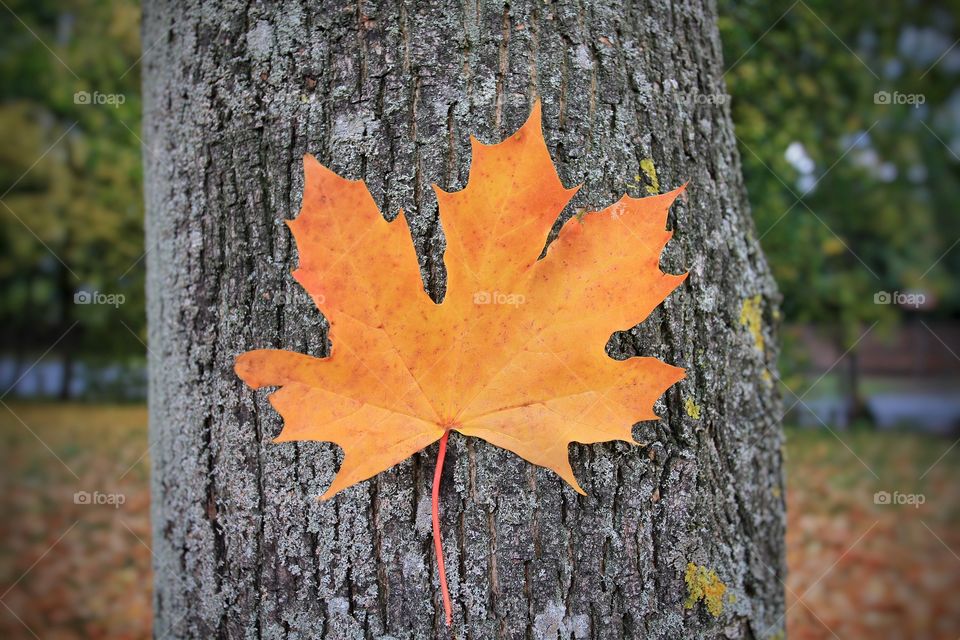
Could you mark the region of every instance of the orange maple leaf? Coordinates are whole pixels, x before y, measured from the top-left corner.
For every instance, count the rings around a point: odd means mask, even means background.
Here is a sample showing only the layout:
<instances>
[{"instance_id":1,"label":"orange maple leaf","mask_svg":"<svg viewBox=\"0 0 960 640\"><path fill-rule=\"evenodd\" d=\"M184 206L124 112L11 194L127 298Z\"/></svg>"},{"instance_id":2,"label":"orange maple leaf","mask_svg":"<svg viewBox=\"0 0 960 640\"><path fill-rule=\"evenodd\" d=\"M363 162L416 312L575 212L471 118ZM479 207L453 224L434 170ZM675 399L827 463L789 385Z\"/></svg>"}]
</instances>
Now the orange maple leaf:
<instances>
[{"instance_id":1,"label":"orange maple leaf","mask_svg":"<svg viewBox=\"0 0 960 640\"><path fill-rule=\"evenodd\" d=\"M254 350L238 356L235 372L251 387L280 386L269 398L286 423L276 441L325 440L343 447L343 464L323 499L387 469L438 440L440 447L434 485L434 532L448 624L451 612L443 573L436 502L440 471L449 430L481 438L555 472L582 494L569 463L568 444L619 440L634 443L630 430L637 421L656 419L653 404L669 386L683 378L684 370L645 356L615 361L604 350L611 333L637 325L687 277L661 273L658 257L673 234L665 230L667 211L681 190L646 198L625 197L606 209L569 220L540 260L548 231L576 191L561 185L542 135L539 103L525 125L500 144L484 145L471 137L472 163L466 188L453 194L435 187L446 240L447 289L443 301L436 305L425 292L407 224L385 220L362 181L344 180L308 155L304 159L305 185L301 213L290 224L301 259L294 276L328 317L332 354L321 359L283 350Z\"/></svg>"}]
</instances>

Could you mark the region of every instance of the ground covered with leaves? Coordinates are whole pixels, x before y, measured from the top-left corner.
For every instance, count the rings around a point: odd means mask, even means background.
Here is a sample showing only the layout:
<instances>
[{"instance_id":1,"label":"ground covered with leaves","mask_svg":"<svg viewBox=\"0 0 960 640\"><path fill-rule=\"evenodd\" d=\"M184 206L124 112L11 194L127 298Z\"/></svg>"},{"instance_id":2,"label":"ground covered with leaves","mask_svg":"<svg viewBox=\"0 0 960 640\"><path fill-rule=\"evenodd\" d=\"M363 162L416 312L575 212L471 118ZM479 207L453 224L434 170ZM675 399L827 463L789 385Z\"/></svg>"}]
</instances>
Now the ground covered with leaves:
<instances>
[{"instance_id":1,"label":"ground covered with leaves","mask_svg":"<svg viewBox=\"0 0 960 640\"><path fill-rule=\"evenodd\" d=\"M940 638L955 640L960 636L960 607L955 603L960 582L960 448L953 440L920 435L856 431L788 430L787 459L788 493L788 635L792 638Z\"/></svg>"},{"instance_id":2,"label":"ground covered with leaves","mask_svg":"<svg viewBox=\"0 0 960 640\"><path fill-rule=\"evenodd\" d=\"M960 585L960 448L949 449L953 441L903 433L788 431L787 457L789 526L788 530L787 631L790 638L940 638L955 640L960 634L960 607L953 604ZM140 639L150 636L151 595L148 448L144 407L14 404L0 410L0 506L4 515L0 522L0 638L88 638ZM778 637L775 626L764 637Z\"/></svg>"}]
</instances>

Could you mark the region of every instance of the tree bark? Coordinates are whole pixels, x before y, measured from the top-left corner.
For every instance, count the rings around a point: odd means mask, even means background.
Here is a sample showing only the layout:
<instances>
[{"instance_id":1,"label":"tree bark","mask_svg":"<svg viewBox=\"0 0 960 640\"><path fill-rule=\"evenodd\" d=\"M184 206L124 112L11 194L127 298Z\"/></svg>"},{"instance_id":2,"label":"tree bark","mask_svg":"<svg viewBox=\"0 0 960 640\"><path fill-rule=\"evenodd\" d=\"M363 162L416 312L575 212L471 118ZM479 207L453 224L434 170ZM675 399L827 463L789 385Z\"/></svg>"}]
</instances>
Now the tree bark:
<instances>
[{"instance_id":1,"label":"tree bark","mask_svg":"<svg viewBox=\"0 0 960 640\"><path fill-rule=\"evenodd\" d=\"M143 26L151 432L156 636L202 638L583 638L772 637L784 629L784 510L779 402L774 385L776 289L753 233L728 106L695 98L725 93L715 6L698 2L622 4L613 0L476 2L292 3L172 2L146 2ZM406 210L427 288L437 300L444 294L443 239L431 182L451 191L464 187L470 160L468 135L495 142L520 127L536 98L542 99L546 139L565 185L586 184L561 217L608 205L621 195L664 191L690 180L688 200L674 204L669 223L676 233L660 263L667 272L690 270L690 279L639 327L613 336L607 350L616 357L647 354L688 370L658 405L661 420L639 423L633 433L646 447L612 444L571 447L573 467L588 496L580 497L554 475L476 439L451 435L440 500L441 519L454 615L452 630L445 627L430 533L430 483L438 445L324 503L316 501L338 468L340 449L326 443L270 443L282 424L262 393L247 389L232 372L235 355L252 348L279 347L321 356L327 353L326 323L289 275L298 258L284 220L296 217L302 192L302 157L307 151L344 176L364 179L387 217ZM685 572L689 562L715 571L729 593L717 618L689 598Z\"/></svg>"}]
</instances>

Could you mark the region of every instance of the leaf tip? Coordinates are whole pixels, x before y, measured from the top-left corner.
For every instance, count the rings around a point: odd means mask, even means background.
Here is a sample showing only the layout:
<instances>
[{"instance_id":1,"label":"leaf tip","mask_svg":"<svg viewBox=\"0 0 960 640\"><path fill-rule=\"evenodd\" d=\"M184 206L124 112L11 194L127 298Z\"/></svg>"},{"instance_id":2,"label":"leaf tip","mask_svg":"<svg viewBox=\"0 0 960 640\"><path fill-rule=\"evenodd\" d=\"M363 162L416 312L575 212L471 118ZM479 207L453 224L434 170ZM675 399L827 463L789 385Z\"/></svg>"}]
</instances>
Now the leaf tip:
<instances>
[{"instance_id":1,"label":"leaf tip","mask_svg":"<svg viewBox=\"0 0 960 640\"><path fill-rule=\"evenodd\" d=\"M475 158L477 151L481 148L494 145L487 145L480 141L478 138L471 134L469 137L470 144L472 157Z\"/></svg>"},{"instance_id":2,"label":"leaf tip","mask_svg":"<svg viewBox=\"0 0 960 640\"><path fill-rule=\"evenodd\" d=\"M528 118L528 122L534 121L539 124L542 123L542 101L538 96L534 101L530 114Z\"/></svg>"},{"instance_id":3,"label":"leaf tip","mask_svg":"<svg viewBox=\"0 0 960 640\"><path fill-rule=\"evenodd\" d=\"M670 382L664 390L664 394L671 387L681 381L686 379L686 369L681 367L676 367L672 365L666 365L670 367L671 373Z\"/></svg>"},{"instance_id":4,"label":"leaf tip","mask_svg":"<svg viewBox=\"0 0 960 640\"><path fill-rule=\"evenodd\" d=\"M528 131L534 132L534 139L538 140L545 148L546 142L542 134L542 113L541 102L538 98L535 102L527 119L523 124L512 136L518 138L523 138L528 135Z\"/></svg>"},{"instance_id":5,"label":"leaf tip","mask_svg":"<svg viewBox=\"0 0 960 640\"><path fill-rule=\"evenodd\" d=\"M256 390L260 386L254 378L254 366L252 361L255 359L252 350L236 355L234 362L234 371L239 378L250 387Z\"/></svg>"},{"instance_id":6,"label":"leaf tip","mask_svg":"<svg viewBox=\"0 0 960 640\"><path fill-rule=\"evenodd\" d=\"M686 191L691 181L687 180L678 187L662 195L668 198L669 203L668 207L672 205L679 196L683 195L683 202L687 202L687 195Z\"/></svg>"},{"instance_id":7,"label":"leaf tip","mask_svg":"<svg viewBox=\"0 0 960 640\"><path fill-rule=\"evenodd\" d=\"M343 489L346 487L339 483L337 477L335 477L334 480L324 493L316 497L317 502L327 502ZM339 472L337 476L339 476Z\"/></svg>"}]
</instances>

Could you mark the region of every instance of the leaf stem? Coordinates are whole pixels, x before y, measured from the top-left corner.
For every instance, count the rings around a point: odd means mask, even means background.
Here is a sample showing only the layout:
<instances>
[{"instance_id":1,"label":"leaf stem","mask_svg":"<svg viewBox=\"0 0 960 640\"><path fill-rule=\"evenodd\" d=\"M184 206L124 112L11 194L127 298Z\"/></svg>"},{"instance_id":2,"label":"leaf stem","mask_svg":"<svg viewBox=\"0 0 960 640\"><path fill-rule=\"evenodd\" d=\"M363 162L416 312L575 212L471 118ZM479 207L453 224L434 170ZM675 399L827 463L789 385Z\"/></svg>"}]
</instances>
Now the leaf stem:
<instances>
[{"instance_id":1,"label":"leaf stem","mask_svg":"<svg viewBox=\"0 0 960 640\"><path fill-rule=\"evenodd\" d=\"M439 487L449 433L449 429L446 429L440 441L432 489L432 519L434 543L437 560L439 580L444 604L447 627L451 626L452 620L452 611L450 598L447 585L441 539L438 507L439 497Z\"/></svg>"}]
</instances>

